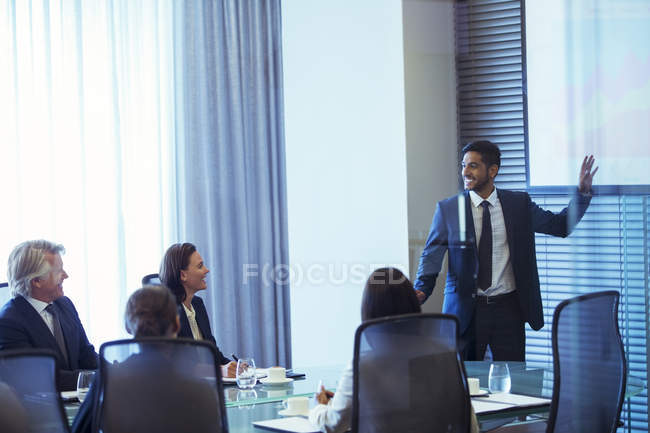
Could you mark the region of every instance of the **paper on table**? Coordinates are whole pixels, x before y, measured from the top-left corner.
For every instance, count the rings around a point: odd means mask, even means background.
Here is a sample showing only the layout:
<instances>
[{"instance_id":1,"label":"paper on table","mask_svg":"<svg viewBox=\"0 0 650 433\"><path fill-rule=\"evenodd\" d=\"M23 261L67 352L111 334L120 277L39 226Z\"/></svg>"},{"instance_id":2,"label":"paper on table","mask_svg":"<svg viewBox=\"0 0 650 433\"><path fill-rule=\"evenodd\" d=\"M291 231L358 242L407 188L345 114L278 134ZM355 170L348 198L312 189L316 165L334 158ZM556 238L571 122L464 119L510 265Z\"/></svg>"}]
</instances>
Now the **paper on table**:
<instances>
[{"instance_id":1,"label":"paper on table","mask_svg":"<svg viewBox=\"0 0 650 433\"><path fill-rule=\"evenodd\" d=\"M63 391L60 393L62 400L66 401L75 400L78 398L77 391Z\"/></svg>"},{"instance_id":2,"label":"paper on table","mask_svg":"<svg viewBox=\"0 0 650 433\"><path fill-rule=\"evenodd\" d=\"M479 414L498 411L510 408L516 405L510 404L498 403L492 402L489 398L481 399L474 399L474 397L471 401L473 407L476 414Z\"/></svg>"},{"instance_id":3,"label":"paper on table","mask_svg":"<svg viewBox=\"0 0 650 433\"><path fill-rule=\"evenodd\" d=\"M269 420L252 422L254 426L260 428L274 431L304 433L318 433L319 429L312 425L307 419L299 417L289 417L287 418L271 419Z\"/></svg>"},{"instance_id":4,"label":"paper on table","mask_svg":"<svg viewBox=\"0 0 650 433\"><path fill-rule=\"evenodd\" d=\"M542 406L551 404L551 399L540 398L517 394L505 393L499 393L497 394L491 394L487 397L482 398L480 397L472 398L472 404L477 414L501 410L514 407Z\"/></svg>"}]
</instances>

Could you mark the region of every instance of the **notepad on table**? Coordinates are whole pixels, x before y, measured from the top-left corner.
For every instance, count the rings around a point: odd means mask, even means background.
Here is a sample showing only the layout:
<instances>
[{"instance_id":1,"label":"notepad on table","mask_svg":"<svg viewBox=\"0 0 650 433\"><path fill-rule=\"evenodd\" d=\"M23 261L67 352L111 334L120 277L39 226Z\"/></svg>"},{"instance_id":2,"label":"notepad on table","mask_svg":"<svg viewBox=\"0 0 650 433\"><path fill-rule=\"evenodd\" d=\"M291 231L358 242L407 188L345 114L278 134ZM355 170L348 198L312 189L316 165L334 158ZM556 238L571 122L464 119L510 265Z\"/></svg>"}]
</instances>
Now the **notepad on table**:
<instances>
[{"instance_id":1,"label":"notepad on table","mask_svg":"<svg viewBox=\"0 0 650 433\"><path fill-rule=\"evenodd\" d=\"M497 412L506 409L517 407L545 406L550 405L551 401L550 399L529 396L518 394L502 393L500 394L490 394L489 398L485 397L478 397L472 398L472 406L477 414L483 414L491 412Z\"/></svg>"},{"instance_id":2,"label":"notepad on table","mask_svg":"<svg viewBox=\"0 0 650 433\"><path fill-rule=\"evenodd\" d=\"M253 422L254 426L259 428L273 431L284 432L309 433L317 433L320 431L305 418L299 417L289 417L287 418L280 418Z\"/></svg>"}]
</instances>

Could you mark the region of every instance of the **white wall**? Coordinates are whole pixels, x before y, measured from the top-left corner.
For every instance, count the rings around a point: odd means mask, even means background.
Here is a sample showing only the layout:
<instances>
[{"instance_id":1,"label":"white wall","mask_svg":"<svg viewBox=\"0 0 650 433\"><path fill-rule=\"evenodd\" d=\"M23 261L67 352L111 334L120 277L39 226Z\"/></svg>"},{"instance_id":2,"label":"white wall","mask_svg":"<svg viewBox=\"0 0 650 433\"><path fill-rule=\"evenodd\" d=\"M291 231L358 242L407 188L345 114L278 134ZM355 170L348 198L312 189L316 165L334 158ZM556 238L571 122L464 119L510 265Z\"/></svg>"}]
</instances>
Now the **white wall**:
<instances>
[{"instance_id":1,"label":"white wall","mask_svg":"<svg viewBox=\"0 0 650 433\"><path fill-rule=\"evenodd\" d=\"M295 278L291 286L291 313L293 364L297 366L343 364L352 357L354 331L360 322L360 298L367 274L376 266L394 264L408 271L408 240L402 21L402 0L283 0L283 53L290 264Z\"/></svg>"},{"instance_id":2,"label":"white wall","mask_svg":"<svg viewBox=\"0 0 650 433\"><path fill-rule=\"evenodd\" d=\"M458 193L458 182L456 96L453 8L453 0L403 0L407 155L408 181L408 218L411 258L411 278L415 277L419 256L430 226L437 201ZM441 312L445 276L444 271L439 277L433 294L423 306L424 311Z\"/></svg>"}]
</instances>

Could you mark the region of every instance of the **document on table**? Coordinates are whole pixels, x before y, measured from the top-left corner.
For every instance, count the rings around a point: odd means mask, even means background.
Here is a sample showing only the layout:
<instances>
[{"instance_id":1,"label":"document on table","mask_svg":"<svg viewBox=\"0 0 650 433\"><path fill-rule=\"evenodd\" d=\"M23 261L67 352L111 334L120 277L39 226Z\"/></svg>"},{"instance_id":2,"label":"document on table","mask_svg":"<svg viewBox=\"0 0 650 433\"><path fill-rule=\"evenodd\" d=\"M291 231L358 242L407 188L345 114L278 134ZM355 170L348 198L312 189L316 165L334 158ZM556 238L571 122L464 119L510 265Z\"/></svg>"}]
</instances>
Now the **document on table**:
<instances>
[{"instance_id":1,"label":"document on table","mask_svg":"<svg viewBox=\"0 0 650 433\"><path fill-rule=\"evenodd\" d=\"M78 395L76 390L74 391L63 391L60 393L61 397L64 402L75 401L77 400Z\"/></svg>"},{"instance_id":2,"label":"document on table","mask_svg":"<svg viewBox=\"0 0 650 433\"><path fill-rule=\"evenodd\" d=\"M306 418L298 417L290 417L286 418L272 419L269 420L253 422L253 425L256 427L273 431L285 432L308 433L318 433L319 429L312 425Z\"/></svg>"},{"instance_id":3,"label":"document on table","mask_svg":"<svg viewBox=\"0 0 650 433\"><path fill-rule=\"evenodd\" d=\"M491 394L486 397L476 397L471 399L474 410L477 414L480 414L492 412L518 407L525 407L550 405L551 401L550 399L540 398L517 394L505 393L500 393L498 394Z\"/></svg>"}]
</instances>

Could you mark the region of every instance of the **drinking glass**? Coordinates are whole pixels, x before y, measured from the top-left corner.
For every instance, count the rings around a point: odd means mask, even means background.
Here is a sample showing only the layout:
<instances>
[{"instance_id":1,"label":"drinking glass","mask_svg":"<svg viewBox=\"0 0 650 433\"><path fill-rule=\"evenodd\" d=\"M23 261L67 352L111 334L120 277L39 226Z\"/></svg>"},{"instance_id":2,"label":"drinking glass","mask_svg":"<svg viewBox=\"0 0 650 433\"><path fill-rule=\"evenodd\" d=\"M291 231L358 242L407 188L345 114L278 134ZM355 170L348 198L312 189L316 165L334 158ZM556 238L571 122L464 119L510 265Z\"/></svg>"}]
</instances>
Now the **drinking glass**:
<instances>
[{"instance_id":1,"label":"drinking glass","mask_svg":"<svg viewBox=\"0 0 650 433\"><path fill-rule=\"evenodd\" d=\"M494 362L490 366L488 381L489 389L490 393L509 393L511 388L511 380L509 368L507 363Z\"/></svg>"},{"instance_id":2,"label":"drinking glass","mask_svg":"<svg viewBox=\"0 0 650 433\"><path fill-rule=\"evenodd\" d=\"M84 403L83 402L85 398L88 393L90 385L93 381L95 374L95 370L84 370L79 372L77 383L77 397L80 403Z\"/></svg>"},{"instance_id":3,"label":"drinking glass","mask_svg":"<svg viewBox=\"0 0 650 433\"><path fill-rule=\"evenodd\" d=\"M257 382L256 371L255 363L253 358L240 358L237 362L236 382L239 388L244 389L253 388Z\"/></svg>"},{"instance_id":4,"label":"drinking glass","mask_svg":"<svg viewBox=\"0 0 650 433\"><path fill-rule=\"evenodd\" d=\"M242 389L237 391L236 401L243 404L238 405L238 410L252 410L257 406L253 403L258 399L257 392L253 389Z\"/></svg>"}]
</instances>

